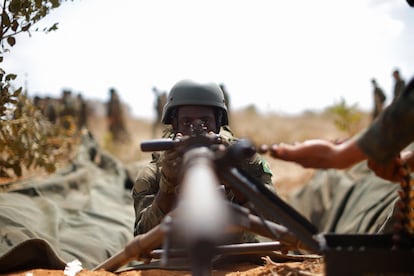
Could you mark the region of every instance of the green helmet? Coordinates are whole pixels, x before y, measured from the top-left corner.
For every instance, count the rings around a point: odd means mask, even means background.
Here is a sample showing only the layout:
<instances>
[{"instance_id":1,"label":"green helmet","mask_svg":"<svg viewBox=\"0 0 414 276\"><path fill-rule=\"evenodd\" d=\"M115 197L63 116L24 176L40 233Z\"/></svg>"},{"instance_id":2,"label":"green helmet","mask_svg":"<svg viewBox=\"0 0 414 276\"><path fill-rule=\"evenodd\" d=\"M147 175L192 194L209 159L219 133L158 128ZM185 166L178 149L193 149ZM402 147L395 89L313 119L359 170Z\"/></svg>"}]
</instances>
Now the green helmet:
<instances>
[{"instance_id":1,"label":"green helmet","mask_svg":"<svg viewBox=\"0 0 414 276\"><path fill-rule=\"evenodd\" d=\"M223 92L218 85L214 83L202 84L194 82L190 80L182 80L175 84L171 89L168 96L167 102L164 106L161 121L165 124L172 124L172 114L174 109L180 106L187 105L195 105L216 107L221 114L218 118L219 126L227 125L228 123L227 109Z\"/></svg>"}]
</instances>

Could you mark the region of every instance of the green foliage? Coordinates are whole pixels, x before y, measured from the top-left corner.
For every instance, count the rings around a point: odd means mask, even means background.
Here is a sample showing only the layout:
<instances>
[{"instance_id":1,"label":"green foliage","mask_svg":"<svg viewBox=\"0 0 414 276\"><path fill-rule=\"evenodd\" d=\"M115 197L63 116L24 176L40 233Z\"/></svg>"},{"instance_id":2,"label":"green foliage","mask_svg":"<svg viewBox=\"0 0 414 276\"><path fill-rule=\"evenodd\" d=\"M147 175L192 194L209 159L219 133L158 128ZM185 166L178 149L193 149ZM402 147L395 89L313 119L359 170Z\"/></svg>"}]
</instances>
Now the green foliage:
<instances>
[{"instance_id":1,"label":"green foliage","mask_svg":"<svg viewBox=\"0 0 414 276\"><path fill-rule=\"evenodd\" d=\"M0 7L1 9L1 23L0 42L2 51L6 51L8 46L13 47L16 43L16 35L23 32L27 32L30 36L32 30L39 31L38 29L33 27L37 22L49 14L51 10L59 7L63 1L61 0L4 0ZM57 29L57 22L51 26L43 29L42 32L49 32Z\"/></svg>"},{"instance_id":2,"label":"green foliage","mask_svg":"<svg viewBox=\"0 0 414 276\"><path fill-rule=\"evenodd\" d=\"M21 176L24 168L30 169L40 167L51 173L56 169L56 161L65 156L67 157L74 141L73 137L60 127L52 126L40 112L22 92L22 88L13 88L11 82L16 79L17 75L6 72L0 67L0 121L1 125L0 134L0 177L10 177L10 170L17 176ZM3 61L3 54L17 43L16 36L21 33L27 33L31 36L31 31L40 31L33 26L48 14L51 10L59 7L64 0L3 0L0 6L1 17L0 34L0 65ZM57 22L50 27L39 30L46 33L57 29Z\"/></svg>"},{"instance_id":3,"label":"green foliage","mask_svg":"<svg viewBox=\"0 0 414 276\"><path fill-rule=\"evenodd\" d=\"M360 124L362 120L362 114L359 110L357 104L355 104L348 106L345 100L342 98L340 102L335 104L327 109L328 113L332 115L334 119L334 123L338 130L346 132L350 136L354 135L358 130L360 128Z\"/></svg>"},{"instance_id":4,"label":"green foliage","mask_svg":"<svg viewBox=\"0 0 414 276\"><path fill-rule=\"evenodd\" d=\"M31 102L25 95L21 94L16 97L12 96L13 105L9 104L4 114L0 119L2 127L0 130L0 177L10 177L10 171L17 176L22 176L22 168L42 168L49 173L55 171L57 161L63 158L67 158L69 152L76 141L76 137L70 132L58 125L52 125Z\"/></svg>"}]
</instances>

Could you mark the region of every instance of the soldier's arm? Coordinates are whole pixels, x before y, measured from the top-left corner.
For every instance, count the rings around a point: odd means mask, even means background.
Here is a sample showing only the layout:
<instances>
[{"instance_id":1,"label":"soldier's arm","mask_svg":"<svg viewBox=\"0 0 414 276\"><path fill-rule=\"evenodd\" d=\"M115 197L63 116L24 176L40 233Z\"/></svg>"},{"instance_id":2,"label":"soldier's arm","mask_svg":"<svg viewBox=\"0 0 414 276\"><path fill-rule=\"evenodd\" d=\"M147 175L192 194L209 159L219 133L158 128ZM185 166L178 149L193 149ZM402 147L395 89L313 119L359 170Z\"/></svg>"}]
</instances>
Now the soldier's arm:
<instances>
[{"instance_id":1,"label":"soldier's arm","mask_svg":"<svg viewBox=\"0 0 414 276\"><path fill-rule=\"evenodd\" d=\"M135 216L134 235L142 234L148 231L159 224L162 220L165 214L159 207L155 199L157 193L159 189L157 170L156 164L150 162L145 168L140 171L134 184L132 194L134 202Z\"/></svg>"},{"instance_id":2,"label":"soldier's arm","mask_svg":"<svg viewBox=\"0 0 414 276\"><path fill-rule=\"evenodd\" d=\"M249 161L247 164L247 168L244 169L246 173L256 180L261 183L267 188L274 193L277 194L277 192L273 183L273 173L270 168L268 163L260 154L255 154ZM259 208L259 206L255 206L251 211L256 215L261 216L268 220L276 222L273 218L268 216L266 211ZM244 207L251 208L251 206L247 200L246 202L242 204Z\"/></svg>"},{"instance_id":3,"label":"soldier's arm","mask_svg":"<svg viewBox=\"0 0 414 276\"><path fill-rule=\"evenodd\" d=\"M287 161L295 162L306 168L328 168L345 169L367 158L358 146L356 137L345 141L340 144L337 144L330 141L319 139L308 140L300 143L273 145L270 150L270 154L272 157Z\"/></svg>"}]
</instances>

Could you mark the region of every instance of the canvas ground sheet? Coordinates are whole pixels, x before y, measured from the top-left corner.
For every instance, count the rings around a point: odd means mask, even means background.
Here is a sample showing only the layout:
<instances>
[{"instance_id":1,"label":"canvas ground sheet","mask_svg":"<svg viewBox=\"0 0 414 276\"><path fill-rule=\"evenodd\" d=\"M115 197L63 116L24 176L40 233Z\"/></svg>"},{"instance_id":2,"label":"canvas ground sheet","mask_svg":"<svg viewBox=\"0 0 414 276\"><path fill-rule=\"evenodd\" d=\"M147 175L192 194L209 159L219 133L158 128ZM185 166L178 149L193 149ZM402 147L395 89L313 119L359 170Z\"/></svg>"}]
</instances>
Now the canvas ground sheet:
<instances>
[{"instance_id":1,"label":"canvas ground sheet","mask_svg":"<svg viewBox=\"0 0 414 276\"><path fill-rule=\"evenodd\" d=\"M31 179L3 186L3 190L0 194L0 274L9 269L17 269L25 266L38 265L59 269L66 263L78 259L86 269L91 269L122 249L133 237L133 224L135 218L130 190L126 187L130 178L124 166L110 155L103 153L98 148L92 137L85 137L76 159L71 165L44 179Z\"/></svg>"},{"instance_id":2,"label":"canvas ground sheet","mask_svg":"<svg viewBox=\"0 0 414 276\"><path fill-rule=\"evenodd\" d=\"M398 193L399 185L382 179L378 177L368 169L365 160L348 170L337 170L333 169L321 170L317 170L309 182L300 189L291 195L288 200L292 206L302 214L315 225L320 233L357 234L391 233L393 228L394 220L393 214L395 210L395 205L398 199Z\"/></svg>"}]
</instances>

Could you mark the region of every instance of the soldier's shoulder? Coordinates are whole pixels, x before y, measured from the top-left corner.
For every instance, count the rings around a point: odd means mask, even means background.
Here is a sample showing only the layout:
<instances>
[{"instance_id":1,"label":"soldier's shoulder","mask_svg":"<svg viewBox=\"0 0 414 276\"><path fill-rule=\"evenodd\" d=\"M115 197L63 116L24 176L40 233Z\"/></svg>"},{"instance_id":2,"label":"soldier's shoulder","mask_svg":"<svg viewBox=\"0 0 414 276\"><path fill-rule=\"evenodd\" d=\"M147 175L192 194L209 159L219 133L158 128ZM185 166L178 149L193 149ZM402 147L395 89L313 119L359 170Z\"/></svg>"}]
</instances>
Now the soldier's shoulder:
<instances>
[{"instance_id":1,"label":"soldier's shoulder","mask_svg":"<svg viewBox=\"0 0 414 276\"><path fill-rule=\"evenodd\" d=\"M232 142L236 141L239 139L235 137L230 127L228 126L222 126L220 129L220 136L224 137L227 141Z\"/></svg>"}]
</instances>

